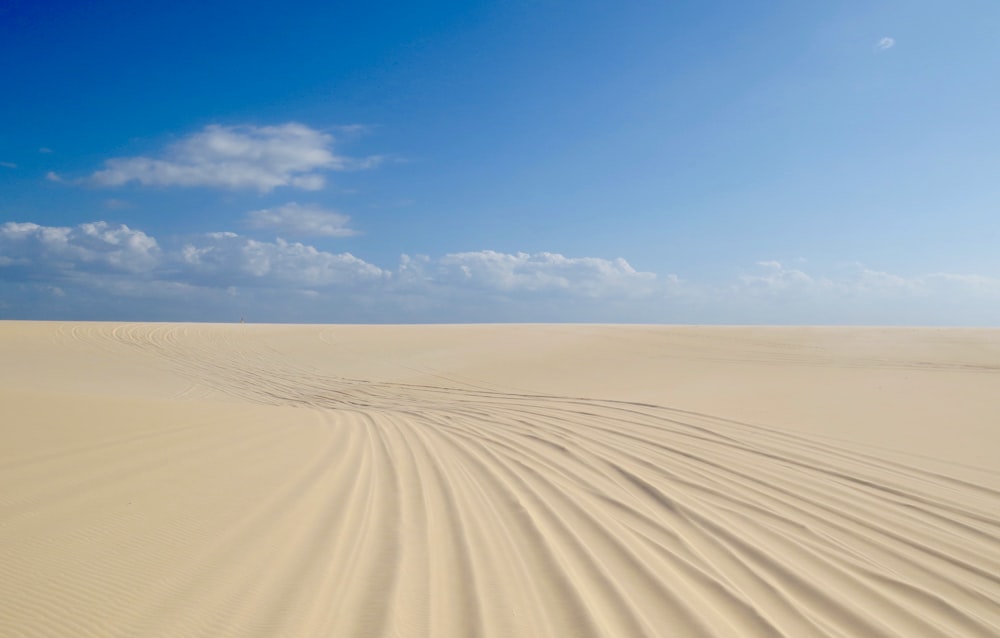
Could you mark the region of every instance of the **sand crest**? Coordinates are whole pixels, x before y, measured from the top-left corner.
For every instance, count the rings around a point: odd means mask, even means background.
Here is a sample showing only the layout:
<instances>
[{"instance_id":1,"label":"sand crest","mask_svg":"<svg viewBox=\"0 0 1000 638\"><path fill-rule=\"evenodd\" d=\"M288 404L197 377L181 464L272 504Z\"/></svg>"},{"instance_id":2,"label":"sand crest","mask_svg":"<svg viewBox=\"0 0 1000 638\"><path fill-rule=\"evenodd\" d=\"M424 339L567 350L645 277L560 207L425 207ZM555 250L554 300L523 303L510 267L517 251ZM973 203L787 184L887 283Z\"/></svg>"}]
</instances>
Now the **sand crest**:
<instances>
[{"instance_id":1,"label":"sand crest","mask_svg":"<svg viewBox=\"0 0 1000 638\"><path fill-rule=\"evenodd\" d=\"M854 328L682 328L635 326L299 326L2 322L0 337L0 636L803 636L996 637L1000 633L1000 331Z\"/></svg>"}]
</instances>

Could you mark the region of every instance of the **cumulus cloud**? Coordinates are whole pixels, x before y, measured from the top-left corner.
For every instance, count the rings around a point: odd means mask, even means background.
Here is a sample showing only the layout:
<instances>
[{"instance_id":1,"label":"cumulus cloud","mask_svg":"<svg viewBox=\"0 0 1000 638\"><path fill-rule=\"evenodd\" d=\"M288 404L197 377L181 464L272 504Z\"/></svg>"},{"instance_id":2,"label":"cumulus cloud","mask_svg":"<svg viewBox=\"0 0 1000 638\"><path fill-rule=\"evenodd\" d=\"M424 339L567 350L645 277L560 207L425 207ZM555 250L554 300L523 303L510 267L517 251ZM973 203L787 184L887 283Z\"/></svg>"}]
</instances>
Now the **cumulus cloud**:
<instances>
[{"instance_id":1,"label":"cumulus cloud","mask_svg":"<svg viewBox=\"0 0 1000 638\"><path fill-rule=\"evenodd\" d=\"M583 312L579 320L614 320L625 304L644 299L657 299L676 293L677 278L638 271L623 259L569 257L555 253L505 253L490 251L451 253L438 258L402 256L395 269L377 266L349 253L332 253L304 243L282 239L260 241L227 230L161 242L128 226L95 222L70 228L11 222L0 228L0 281L30 280L59 286L70 296L85 289L112 298L180 299L186 294L204 304L209 290L218 300L235 294L268 300L267 313L277 313L302 304L326 304L333 316L370 320L407 320L407 309L417 309L411 320L443 320L448 317L485 320L495 317L512 320L567 320L567 312ZM295 215L257 215L251 219L266 225L296 223L309 232L344 232L343 219L320 218L330 229L299 209L291 208ZM350 314L363 307L369 315Z\"/></svg>"},{"instance_id":2,"label":"cumulus cloud","mask_svg":"<svg viewBox=\"0 0 1000 638\"><path fill-rule=\"evenodd\" d=\"M890 37L882 37L876 44L876 48L880 51L884 51L890 49L895 46L896 42L894 38Z\"/></svg>"},{"instance_id":3,"label":"cumulus cloud","mask_svg":"<svg viewBox=\"0 0 1000 638\"><path fill-rule=\"evenodd\" d=\"M741 294L768 299L813 299L819 297L845 299L862 296L881 296L901 293L918 294L924 283L923 278L915 277L909 278L887 272L877 271L860 264L852 264L837 277L813 275L797 268L790 267L777 260L758 261L754 270L740 274L731 290Z\"/></svg>"},{"instance_id":4,"label":"cumulus cloud","mask_svg":"<svg viewBox=\"0 0 1000 638\"><path fill-rule=\"evenodd\" d=\"M475 252L448 253L437 261L433 270L435 279L453 284L502 292L556 292L593 297L644 294L651 293L657 278L653 273L636 271L625 259L611 260L593 257L571 258L560 254L544 252L534 254L520 253L511 254L486 250Z\"/></svg>"},{"instance_id":5,"label":"cumulus cloud","mask_svg":"<svg viewBox=\"0 0 1000 638\"><path fill-rule=\"evenodd\" d=\"M277 207L247 212L246 223L250 228L271 230L297 236L347 237L357 234L353 229L348 228L349 216L311 204L302 205L293 202Z\"/></svg>"},{"instance_id":6,"label":"cumulus cloud","mask_svg":"<svg viewBox=\"0 0 1000 638\"><path fill-rule=\"evenodd\" d=\"M739 275L737 281L736 288L754 295L767 295L809 292L822 288L829 288L829 282L823 278L817 279L801 270L787 267L780 262L775 260L757 262L757 271Z\"/></svg>"},{"instance_id":7,"label":"cumulus cloud","mask_svg":"<svg viewBox=\"0 0 1000 638\"><path fill-rule=\"evenodd\" d=\"M10 222L0 225L0 318L54 318L143 320L230 320L244 313L256 319L292 321L377 320L375 315L365 313L372 300L386 296L391 273L348 253L330 253L305 244L280 240L263 243L226 230L182 239L166 237L162 242L128 226L97 222L68 227Z\"/></svg>"},{"instance_id":8,"label":"cumulus cloud","mask_svg":"<svg viewBox=\"0 0 1000 638\"><path fill-rule=\"evenodd\" d=\"M6 316L49 318L226 320L245 312L255 320L322 321L607 321L750 323L995 323L1000 320L1000 278L978 274L935 273L903 276L855 264L821 275L775 261L763 261L726 283L711 284L683 281L673 275L639 271L623 259L566 256L556 253L455 252L438 257L402 255L396 267L374 265L350 253L333 253L293 240L260 241L229 231L160 240L128 226L100 221L69 227L10 222L0 225L0 308Z\"/></svg>"},{"instance_id":9,"label":"cumulus cloud","mask_svg":"<svg viewBox=\"0 0 1000 638\"><path fill-rule=\"evenodd\" d=\"M326 288L375 282L390 277L389 273L348 253L333 254L301 243L279 239L274 242L261 242L230 232L208 233L166 249L162 248L157 240L141 231L101 221L71 227L45 226L32 223L7 222L0 227L0 268L6 269L8 277L74 279L89 276L88 281L96 285L107 275L120 275L116 285L125 286L126 280L137 286L153 281L212 287L247 286L293 289Z\"/></svg>"},{"instance_id":10,"label":"cumulus cloud","mask_svg":"<svg viewBox=\"0 0 1000 638\"><path fill-rule=\"evenodd\" d=\"M933 298L942 300L956 296L964 296L969 298L990 299L1000 302L1000 278L974 274L965 274L936 272L907 277L871 269L861 264L855 264L853 268L856 274L850 282L855 290L887 296L905 296L928 299Z\"/></svg>"},{"instance_id":11,"label":"cumulus cloud","mask_svg":"<svg viewBox=\"0 0 1000 638\"><path fill-rule=\"evenodd\" d=\"M945 293L968 294L1000 298L1000 278L973 274L931 273L908 276L873 269L861 263L854 263L842 268L837 277L811 275L799 269L789 267L778 261L758 261L755 271L740 275L732 289L742 294L773 298L780 297L804 299L822 296L832 300L849 300L864 297L875 299L903 298L924 298Z\"/></svg>"},{"instance_id":12,"label":"cumulus cloud","mask_svg":"<svg viewBox=\"0 0 1000 638\"><path fill-rule=\"evenodd\" d=\"M709 292L739 311L753 323L840 323L953 325L994 324L1000 320L1000 278L976 274L932 273L905 275L874 269L859 263L842 266L833 273L824 275L811 274L775 261L759 262L753 272L739 276L736 283L727 289Z\"/></svg>"},{"instance_id":13,"label":"cumulus cloud","mask_svg":"<svg viewBox=\"0 0 1000 638\"><path fill-rule=\"evenodd\" d=\"M101 186L120 186L134 181L145 186L216 187L235 189L253 189L266 193L283 186L317 191L325 186L324 172L368 168L377 162L372 158L356 159L336 154L333 150L334 138L329 134L295 122L272 126L231 126L211 125L176 142L155 157L139 156L108 159L103 170L95 171L88 179L90 183Z\"/></svg>"},{"instance_id":14,"label":"cumulus cloud","mask_svg":"<svg viewBox=\"0 0 1000 638\"><path fill-rule=\"evenodd\" d=\"M183 277L195 282L210 283L214 285L284 286L299 289L325 288L333 286L351 286L378 282L389 277L389 273L348 253L333 254L301 243L278 239L274 242L261 242L229 232L207 234L183 245L175 257Z\"/></svg>"},{"instance_id":15,"label":"cumulus cloud","mask_svg":"<svg viewBox=\"0 0 1000 638\"><path fill-rule=\"evenodd\" d=\"M572 321L591 322L664 320L661 314L668 301L679 299L685 290L677 277L638 271L623 259L608 259L593 257L570 257L556 253L507 253L489 250L472 252L451 253L440 257L402 255L389 289L392 306L386 311L406 321Z\"/></svg>"},{"instance_id":16,"label":"cumulus cloud","mask_svg":"<svg viewBox=\"0 0 1000 638\"><path fill-rule=\"evenodd\" d=\"M0 254L4 255L8 265L30 266L33 272L60 272L64 273L105 272L141 273L150 271L159 262L161 250L156 240L143 232L124 225L115 226L100 221L72 227L52 227L29 223L6 222L0 228Z\"/></svg>"}]
</instances>

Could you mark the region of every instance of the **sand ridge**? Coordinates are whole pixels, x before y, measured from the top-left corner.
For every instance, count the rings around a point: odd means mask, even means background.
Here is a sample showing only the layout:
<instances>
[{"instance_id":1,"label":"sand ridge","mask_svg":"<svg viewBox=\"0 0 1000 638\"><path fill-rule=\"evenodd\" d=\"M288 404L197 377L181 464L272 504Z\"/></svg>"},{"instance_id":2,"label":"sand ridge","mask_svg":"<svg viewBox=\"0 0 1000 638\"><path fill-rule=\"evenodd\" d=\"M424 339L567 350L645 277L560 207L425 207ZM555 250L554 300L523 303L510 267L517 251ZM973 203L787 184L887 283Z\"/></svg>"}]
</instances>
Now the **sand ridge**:
<instances>
[{"instance_id":1,"label":"sand ridge","mask_svg":"<svg viewBox=\"0 0 1000 638\"><path fill-rule=\"evenodd\" d=\"M0 635L194 636L997 636L1000 623L1000 465L988 463L999 437L986 426L1000 412L998 331L621 327L613 326L294 326L11 322L0 324L0 431L7 442L0 460ZM940 394L955 391L952 420L930 430ZM815 415L812 405L837 406Z\"/></svg>"}]
</instances>

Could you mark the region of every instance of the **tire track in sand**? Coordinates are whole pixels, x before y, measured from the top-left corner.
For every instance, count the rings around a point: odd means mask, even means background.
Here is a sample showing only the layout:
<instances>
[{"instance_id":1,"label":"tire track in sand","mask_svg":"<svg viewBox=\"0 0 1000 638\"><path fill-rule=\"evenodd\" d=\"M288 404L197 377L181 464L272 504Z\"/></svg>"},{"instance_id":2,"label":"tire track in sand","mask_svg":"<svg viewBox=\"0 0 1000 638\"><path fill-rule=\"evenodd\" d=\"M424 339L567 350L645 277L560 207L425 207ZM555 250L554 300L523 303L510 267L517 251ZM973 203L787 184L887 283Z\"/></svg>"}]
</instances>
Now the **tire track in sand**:
<instances>
[{"instance_id":1,"label":"tire track in sand","mask_svg":"<svg viewBox=\"0 0 1000 638\"><path fill-rule=\"evenodd\" d=\"M200 529L192 520L148 539L148 550L181 544L191 555L167 569L152 558L147 570L160 570L160 579L132 592L115 582L114 572L89 580L99 592L122 597L121 616L96 628L60 614L59 605L96 604L92 596L46 601L34 609L0 610L0 631L15 635L177 635L524 636L858 636L994 637L1000 634L1000 493L991 487L879 454L871 448L655 405L526 393L433 372L420 383L341 377L288 355L263 327L96 324L58 334L67 347L92 347L109 357L127 351L190 380L183 403L213 397L274 411L277 427L229 444L227 463L261 463L257 497L235 505L222 528ZM151 464L166 473L172 458L197 459L223 447L240 429L232 422L198 447L189 427L155 435L113 438L58 454L36 454L0 471L48 473L70 456L108 454L121 446L161 445L155 455L75 476L80 489L108 490ZM46 482L31 501L0 500L0 535L22 529L33 516L47 528L61 523L75 483ZM14 596L17 579L0 579L0 596ZM264 461L263 443L272 447L282 462ZM336 344L317 328L317 348Z\"/></svg>"}]
</instances>

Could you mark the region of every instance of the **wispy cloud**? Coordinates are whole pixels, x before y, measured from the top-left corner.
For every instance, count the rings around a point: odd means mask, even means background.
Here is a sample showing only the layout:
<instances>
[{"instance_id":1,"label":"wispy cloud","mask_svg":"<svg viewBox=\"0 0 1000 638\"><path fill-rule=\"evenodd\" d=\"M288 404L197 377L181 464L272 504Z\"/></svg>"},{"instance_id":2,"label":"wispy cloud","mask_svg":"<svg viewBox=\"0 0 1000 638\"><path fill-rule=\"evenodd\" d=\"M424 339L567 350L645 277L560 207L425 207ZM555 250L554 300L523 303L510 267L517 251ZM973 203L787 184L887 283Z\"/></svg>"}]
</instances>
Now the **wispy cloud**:
<instances>
[{"instance_id":1,"label":"wispy cloud","mask_svg":"<svg viewBox=\"0 0 1000 638\"><path fill-rule=\"evenodd\" d=\"M53 149L46 147L40 147L38 150L39 153L45 154L49 154L53 153Z\"/></svg>"},{"instance_id":2,"label":"wispy cloud","mask_svg":"<svg viewBox=\"0 0 1000 638\"><path fill-rule=\"evenodd\" d=\"M272 230L295 236L312 236L345 237L354 235L358 233L347 226L350 220L349 216L323 208L314 204L300 204L292 202L281 206L248 212L246 218L246 223L251 228Z\"/></svg>"},{"instance_id":3,"label":"wispy cloud","mask_svg":"<svg viewBox=\"0 0 1000 638\"><path fill-rule=\"evenodd\" d=\"M103 201L102 204L105 209L115 211L127 209L131 207L131 203L125 200L114 198L108 198Z\"/></svg>"},{"instance_id":4,"label":"wispy cloud","mask_svg":"<svg viewBox=\"0 0 1000 638\"><path fill-rule=\"evenodd\" d=\"M379 162L378 158L353 158L337 154L333 151L334 139L331 135L296 122L273 126L231 126L211 125L172 144L157 156L139 156L108 159L103 170L95 171L87 181L98 186L119 186L132 182L146 186L217 187L236 189L255 189L261 192L268 192L282 186L315 191L325 187L325 172L371 168Z\"/></svg>"},{"instance_id":5,"label":"wispy cloud","mask_svg":"<svg viewBox=\"0 0 1000 638\"><path fill-rule=\"evenodd\" d=\"M53 171L46 172L45 179L53 182L63 182L64 180L60 175Z\"/></svg>"},{"instance_id":6,"label":"wispy cloud","mask_svg":"<svg viewBox=\"0 0 1000 638\"><path fill-rule=\"evenodd\" d=\"M880 51L884 51L892 48L895 46L896 42L894 38L886 36L881 38L875 45L876 49Z\"/></svg>"},{"instance_id":7,"label":"wispy cloud","mask_svg":"<svg viewBox=\"0 0 1000 638\"><path fill-rule=\"evenodd\" d=\"M12 162L0 161L0 167L3 167L11 169L15 169L17 168L17 164Z\"/></svg>"}]
</instances>

